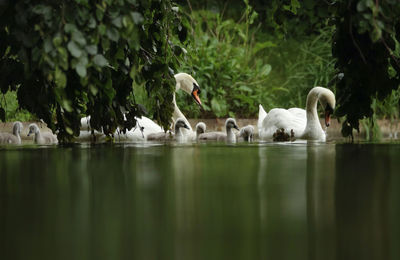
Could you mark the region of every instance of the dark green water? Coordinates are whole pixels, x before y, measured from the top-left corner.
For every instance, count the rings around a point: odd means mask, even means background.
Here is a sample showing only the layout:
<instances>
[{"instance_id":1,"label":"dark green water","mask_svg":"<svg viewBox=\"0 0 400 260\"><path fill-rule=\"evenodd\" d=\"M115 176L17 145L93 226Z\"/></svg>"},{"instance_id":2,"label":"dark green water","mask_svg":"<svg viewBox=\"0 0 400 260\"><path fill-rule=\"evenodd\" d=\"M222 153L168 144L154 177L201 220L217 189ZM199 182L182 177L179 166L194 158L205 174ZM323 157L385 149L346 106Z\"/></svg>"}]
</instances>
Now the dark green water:
<instances>
[{"instance_id":1,"label":"dark green water","mask_svg":"<svg viewBox=\"0 0 400 260\"><path fill-rule=\"evenodd\" d=\"M223 145L158 146L128 145L83 146L48 148L0 148L0 259L299 259L400 259L400 144L283 144Z\"/></svg>"}]
</instances>

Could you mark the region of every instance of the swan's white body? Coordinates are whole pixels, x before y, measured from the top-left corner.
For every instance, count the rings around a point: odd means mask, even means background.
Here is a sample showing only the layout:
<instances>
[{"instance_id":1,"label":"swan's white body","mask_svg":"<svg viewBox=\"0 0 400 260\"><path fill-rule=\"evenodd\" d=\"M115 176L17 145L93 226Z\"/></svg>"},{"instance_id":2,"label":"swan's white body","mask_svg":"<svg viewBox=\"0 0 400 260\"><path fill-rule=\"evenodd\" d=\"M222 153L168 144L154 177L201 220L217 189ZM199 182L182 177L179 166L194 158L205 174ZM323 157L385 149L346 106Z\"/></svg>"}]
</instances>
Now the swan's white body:
<instances>
[{"instance_id":1,"label":"swan's white body","mask_svg":"<svg viewBox=\"0 0 400 260\"><path fill-rule=\"evenodd\" d=\"M18 121L16 121L13 125L13 132L12 134L8 133L0 133L0 144L21 144L21 139L20 134L23 127L22 123Z\"/></svg>"},{"instance_id":2,"label":"swan's white body","mask_svg":"<svg viewBox=\"0 0 400 260\"><path fill-rule=\"evenodd\" d=\"M324 141L326 140L326 132L322 129L317 112L317 107L318 99L327 112L331 113L335 106L335 95L328 89L320 87L314 87L309 93L307 97L306 110L298 108L283 109L281 108L270 109L268 115L260 104L259 109L259 117L258 121L259 135L260 139L267 140L272 138L277 129L284 129L288 134L293 130L295 139L300 139ZM329 115L328 113L326 125L329 126Z\"/></svg>"},{"instance_id":3,"label":"swan's white body","mask_svg":"<svg viewBox=\"0 0 400 260\"><path fill-rule=\"evenodd\" d=\"M118 128L114 134L115 138L122 141L126 140L129 141L143 141L147 140L147 136L151 134L158 134L164 131L161 127L150 119L146 117L142 116L141 118L134 117L137 121L136 127L130 130L125 133L120 132ZM186 73L179 73L174 76L176 80L176 91L181 89L194 97L197 103L201 105L200 100L197 95L197 90L199 90L198 83L193 77ZM189 129L181 129L183 135L188 136L194 136L195 134L192 130L190 124L177 105L174 92L173 98L174 112L173 110L172 120L174 124L179 117L185 122ZM78 138L80 140L86 139L90 140L91 133L90 128L90 116L81 119L81 132Z\"/></svg>"}]
</instances>

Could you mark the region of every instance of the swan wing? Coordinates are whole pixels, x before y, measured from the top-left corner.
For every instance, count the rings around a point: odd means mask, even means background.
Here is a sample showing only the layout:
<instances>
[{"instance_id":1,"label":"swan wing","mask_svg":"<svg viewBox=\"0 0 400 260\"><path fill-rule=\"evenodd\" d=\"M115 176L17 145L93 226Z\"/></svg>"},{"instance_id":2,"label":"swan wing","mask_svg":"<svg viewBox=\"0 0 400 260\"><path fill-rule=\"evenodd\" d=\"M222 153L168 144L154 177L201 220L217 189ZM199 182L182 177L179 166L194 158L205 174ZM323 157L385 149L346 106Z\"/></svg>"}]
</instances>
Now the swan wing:
<instances>
[{"instance_id":1,"label":"swan wing","mask_svg":"<svg viewBox=\"0 0 400 260\"><path fill-rule=\"evenodd\" d=\"M285 109L277 108L271 110L264 119L262 123L262 127L260 131L260 138L265 139L272 139L275 132L279 129L283 128L289 134L292 129L294 131L295 137L303 133L306 125L306 118L305 113L303 113L299 110L292 110L290 111Z\"/></svg>"},{"instance_id":2,"label":"swan wing","mask_svg":"<svg viewBox=\"0 0 400 260\"><path fill-rule=\"evenodd\" d=\"M142 116L141 118L135 118L137 121L137 126L144 127L144 131L146 134L162 132L163 130L160 126L150 119L146 117Z\"/></svg>"},{"instance_id":3,"label":"swan wing","mask_svg":"<svg viewBox=\"0 0 400 260\"><path fill-rule=\"evenodd\" d=\"M262 105L260 103L259 106L259 110L258 121L257 125L259 133L260 135L260 129L261 131L263 121L267 115L267 114Z\"/></svg>"},{"instance_id":4,"label":"swan wing","mask_svg":"<svg viewBox=\"0 0 400 260\"><path fill-rule=\"evenodd\" d=\"M306 118L306 111L305 109L297 108L290 108L287 110L295 116L301 118Z\"/></svg>"}]
</instances>

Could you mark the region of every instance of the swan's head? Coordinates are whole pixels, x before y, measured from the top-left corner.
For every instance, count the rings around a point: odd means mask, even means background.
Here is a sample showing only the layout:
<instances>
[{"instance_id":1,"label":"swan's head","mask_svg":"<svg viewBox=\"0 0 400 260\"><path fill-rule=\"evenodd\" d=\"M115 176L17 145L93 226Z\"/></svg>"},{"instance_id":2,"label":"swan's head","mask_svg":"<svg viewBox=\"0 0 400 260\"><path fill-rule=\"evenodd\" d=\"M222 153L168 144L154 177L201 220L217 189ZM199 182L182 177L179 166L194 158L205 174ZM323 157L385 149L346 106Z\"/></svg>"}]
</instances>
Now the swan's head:
<instances>
[{"instance_id":1,"label":"swan's head","mask_svg":"<svg viewBox=\"0 0 400 260\"><path fill-rule=\"evenodd\" d=\"M38 126L34 123L33 123L29 125L29 132L27 136L30 136L32 134L36 134L40 131Z\"/></svg>"},{"instance_id":2,"label":"swan's head","mask_svg":"<svg viewBox=\"0 0 400 260\"><path fill-rule=\"evenodd\" d=\"M180 118L176 120L175 125L175 131L176 131L181 128L184 127L182 128L190 129L186 123L184 119Z\"/></svg>"},{"instance_id":3,"label":"swan's head","mask_svg":"<svg viewBox=\"0 0 400 260\"><path fill-rule=\"evenodd\" d=\"M231 118L228 118L226 121L225 126L227 131L228 130L232 128L236 128L235 129L239 130L239 129L236 123L235 119Z\"/></svg>"},{"instance_id":4,"label":"swan's head","mask_svg":"<svg viewBox=\"0 0 400 260\"><path fill-rule=\"evenodd\" d=\"M330 124L330 117L333 112L335 108L335 104L336 102L334 93L330 90L326 88L319 87L320 89L318 97L319 100L324 109L325 113L325 125L328 127Z\"/></svg>"},{"instance_id":5,"label":"swan's head","mask_svg":"<svg viewBox=\"0 0 400 260\"><path fill-rule=\"evenodd\" d=\"M201 122L199 122L196 126L196 131L197 135L199 135L203 133L205 133L206 129L206 127L205 123Z\"/></svg>"},{"instance_id":6,"label":"swan's head","mask_svg":"<svg viewBox=\"0 0 400 260\"><path fill-rule=\"evenodd\" d=\"M17 121L13 124L13 134L20 134L22 129L23 129L23 126L21 122Z\"/></svg>"},{"instance_id":7,"label":"swan's head","mask_svg":"<svg viewBox=\"0 0 400 260\"><path fill-rule=\"evenodd\" d=\"M175 75L176 83L176 91L180 89L181 89L192 96L197 104L201 107L201 101L199 97L199 95L201 92L199 86L199 85L195 79L190 75L186 73L179 73Z\"/></svg>"}]
</instances>

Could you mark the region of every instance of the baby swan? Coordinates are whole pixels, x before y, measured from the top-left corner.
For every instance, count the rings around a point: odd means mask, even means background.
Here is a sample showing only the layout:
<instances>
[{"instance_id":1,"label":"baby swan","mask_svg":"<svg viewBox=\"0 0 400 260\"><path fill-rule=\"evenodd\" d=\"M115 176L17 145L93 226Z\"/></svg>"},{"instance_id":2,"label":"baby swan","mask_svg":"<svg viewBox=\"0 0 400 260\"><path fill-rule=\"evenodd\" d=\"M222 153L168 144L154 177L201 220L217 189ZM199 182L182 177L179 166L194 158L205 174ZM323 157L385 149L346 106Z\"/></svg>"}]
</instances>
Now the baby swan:
<instances>
[{"instance_id":1,"label":"baby swan","mask_svg":"<svg viewBox=\"0 0 400 260\"><path fill-rule=\"evenodd\" d=\"M149 141L167 141L175 139L180 142L182 142L186 141L186 136L181 129L182 128L189 129L189 126L188 126L183 118L179 118L175 123L175 132L174 134L169 131L165 133L166 132L161 132L148 134L146 140Z\"/></svg>"},{"instance_id":2,"label":"baby swan","mask_svg":"<svg viewBox=\"0 0 400 260\"><path fill-rule=\"evenodd\" d=\"M33 123L29 125L29 131L28 136L32 135L30 134L35 134L34 139L34 143L41 145L46 144L57 144L58 142L57 138L54 134L50 133L41 133L39 127L34 123Z\"/></svg>"},{"instance_id":3,"label":"baby swan","mask_svg":"<svg viewBox=\"0 0 400 260\"><path fill-rule=\"evenodd\" d=\"M178 118L175 123L175 133L174 137L177 142L184 142L186 141L188 136L186 135L182 132L182 128L189 129L190 129L183 118Z\"/></svg>"},{"instance_id":4,"label":"baby swan","mask_svg":"<svg viewBox=\"0 0 400 260\"><path fill-rule=\"evenodd\" d=\"M0 144L21 144L21 139L20 134L23 127L22 123L18 121L16 121L13 125L13 132L12 134L8 133L0 133Z\"/></svg>"},{"instance_id":5,"label":"baby swan","mask_svg":"<svg viewBox=\"0 0 400 260\"><path fill-rule=\"evenodd\" d=\"M198 140L200 135L204 133L205 133L206 129L206 124L203 122L199 122L198 124L197 122L195 129L196 127L196 140Z\"/></svg>"},{"instance_id":6,"label":"baby swan","mask_svg":"<svg viewBox=\"0 0 400 260\"><path fill-rule=\"evenodd\" d=\"M238 139L241 140L241 139L247 142L251 142L253 141L253 137L254 127L252 125L248 125L246 126L241 128L239 133L238 135Z\"/></svg>"},{"instance_id":7,"label":"baby swan","mask_svg":"<svg viewBox=\"0 0 400 260\"><path fill-rule=\"evenodd\" d=\"M236 135L233 133L232 128L239 130L239 129L234 118L228 118L225 123L226 133L222 132L212 132L200 134L199 138L197 139L202 140L210 140L219 141L236 142Z\"/></svg>"}]
</instances>

